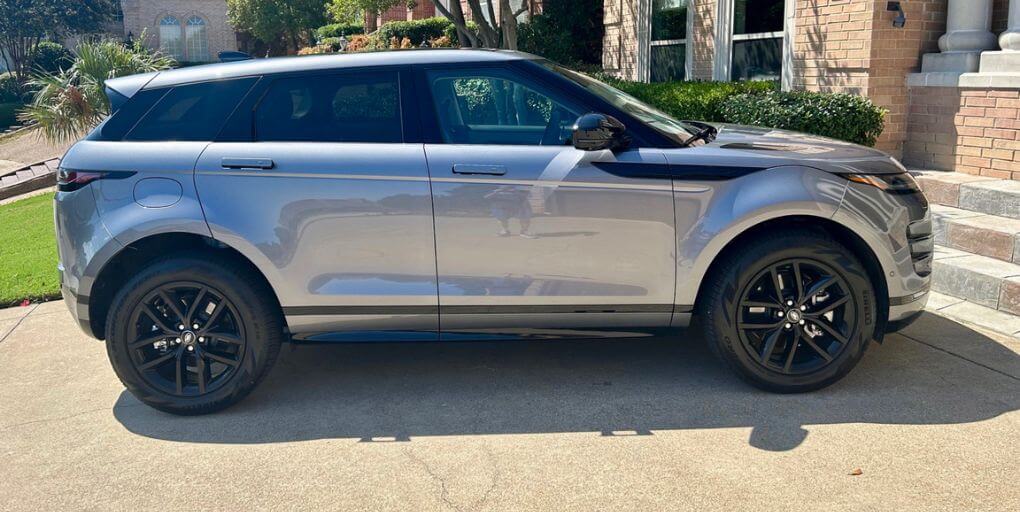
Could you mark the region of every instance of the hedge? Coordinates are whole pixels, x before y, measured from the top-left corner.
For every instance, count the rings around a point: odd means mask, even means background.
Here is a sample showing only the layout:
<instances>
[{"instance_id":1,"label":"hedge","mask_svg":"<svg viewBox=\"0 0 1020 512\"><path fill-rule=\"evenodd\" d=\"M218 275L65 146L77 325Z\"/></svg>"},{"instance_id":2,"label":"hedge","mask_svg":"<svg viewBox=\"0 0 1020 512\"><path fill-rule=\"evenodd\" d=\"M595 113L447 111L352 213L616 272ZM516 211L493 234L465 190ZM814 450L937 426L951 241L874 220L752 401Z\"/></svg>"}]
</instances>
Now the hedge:
<instances>
[{"instance_id":1,"label":"hedge","mask_svg":"<svg viewBox=\"0 0 1020 512\"><path fill-rule=\"evenodd\" d=\"M748 93L762 93L776 89L775 83L770 81L720 82L677 81L671 82L649 83L623 81L602 74L597 77L678 119L698 120L712 122L726 122L722 110L723 102L733 96Z\"/></svg>"},{"instance_id":2,"label":"hedge","mask_svg":"<svg viewBox=\"0 0 1020 512\"><path fill-rule=\"evenodd\" d=\"M873 147L884 128L885 110L875 105L866 97L844 94L805 92L781 92L774 81L721 82L681 82L647 83L624 81L604 75L597 77L678 119L751 125L791 130L843 140Z\"/></svg>"},{"instance_id":3,"label":"hedge","mask_svg":"<svg viewBox=\"0 0 1020 512\"><path fill-rule=\"evenodd\" d=\"M74 55L66 48L62 45L58 43L50 41L41 41L33 48L31 56L32 66L34 72L46 74L56 74L65 69L69 69L73 63L74 59Z\"/></svg>"},{"instance_id":4,"label":"hedge","mask_svg":"<svg viewBox=\"0 0 1020 512\"><path fill-rule=\"evenodd\" d=\"M12 102L10 103L0 103L0 131L4 130L9 127L17 124L17 120L16 117L17 111L25 106L19 102Z\"/></svg>"},{"instance_id":5,"label":"hedge","mask_svg":"<svg viewBox=\"0 0 1020 512\"><path fill-rule=\"evenodd\" d=\"M365 30L364 26L361 24L334 23L320 27L315 31L316 40L320 42L328 38L338 38L342 36L348 37L352 35L360 34L364 34Z\"/></svg>"},{"instance_id":6,"label":"hedge","mask_svg":"<svg viewBox=\"0 0 1020 512\"><path fill-rule=\"evenodd\" d=\"M744 94L727 98L721 108L725 122L785 129L834 138L873 147L884 128L885 109L875 105L866 97L840 93L794 92L774 91L762 94Z\"/></svg>"},{"instance_id":7,"label":"hedge","mask_svg":"<svg viewBox=\"0 0 1020 512\"><path fill-rule=\"evenodd\" d=\"M422 41L438 38L446 34L447 28L454 25L444 17L434 17L417 20L407 21L394 21L383 24L378 30L376 34L381 41L389 41L395 38L400 41L405 38L409 39L412 46L416 47L420 45Z\"/></svg>"}]
</instances>

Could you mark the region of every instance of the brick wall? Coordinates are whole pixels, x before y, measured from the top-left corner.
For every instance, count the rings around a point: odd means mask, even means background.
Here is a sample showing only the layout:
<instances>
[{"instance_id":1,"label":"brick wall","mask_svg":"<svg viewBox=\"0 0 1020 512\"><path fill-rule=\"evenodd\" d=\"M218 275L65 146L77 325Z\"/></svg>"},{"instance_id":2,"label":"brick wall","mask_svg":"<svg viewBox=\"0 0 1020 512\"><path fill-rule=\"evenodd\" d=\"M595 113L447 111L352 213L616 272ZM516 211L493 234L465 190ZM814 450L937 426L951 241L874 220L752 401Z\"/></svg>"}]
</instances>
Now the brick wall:
<instances>
[{"instance_id":1,"label":"brick wall","mask_svg":"<svg viewBox=\"0 0 1020 512\"><path fill-rule=\"evenodd\" d=\"M408 9L405 4L399 4L391 7L376 17L376 27L380 26L385 23L393 21L402 21L415 20L433 17L437 15L434 3L430 0L420 0L417 4L414 9ZM367 18L368 14L366 12L366 26L371 25ZM413 42L417 44L420 42Z\"/></svg>"},{"instance_id":2,"label":"brick wall","mask_svg":"<svg viewBox=\"0 0 1020 512\"><path fill-rule=\"evenodd\" d=\"M693 44L693 62L691 66L692 79L699 80L712 80L713 74L715 47L715 24L718 0L692 0L693 14L694 18L692 34L688 34L688 44Z\"/></svg>"},{"instance_id":3,"label":"brick wall","mask_svg":"<svg viewBox=\"0 0 1020 512\"><path fill-rule=\"evenodd\" d=\"M603 15L605 30L603 41L603 66L604 70L625 79L634 80L638 78L637 60L638 54L637 31L638 0L604 0Z\"/></svg>"},{"instance_id":4,"label":"brick wall","mask_svg":"<svg viewBox=\"0 0 1020 512\"><path fill-rule=\"evenodd\" d=\"M227 9L226 0L123 0L122 5L125 35L129 31L138 39L144 32L146 36L144 42L149 48L159 48L159 20L168 15L176 17L183 25L189 17L196 15L201 17L206 23L209 51L210 57L214 60L220 51L237 50L237 33L229 23L226 15Z\"/></svg>"},{"instance_id":5,"label":"brick wall","mask_svg":"<svg viewBox=\"0 0 1020 512\"><path fill-rule=\"evenodd\" d=\"M949 170L1004 179L1020 179L1020 90L964 89L952 87L912 87L910 91L910 101L907 137L904 150L904 163L911 166Z\"/></svg>"}]
</instances>

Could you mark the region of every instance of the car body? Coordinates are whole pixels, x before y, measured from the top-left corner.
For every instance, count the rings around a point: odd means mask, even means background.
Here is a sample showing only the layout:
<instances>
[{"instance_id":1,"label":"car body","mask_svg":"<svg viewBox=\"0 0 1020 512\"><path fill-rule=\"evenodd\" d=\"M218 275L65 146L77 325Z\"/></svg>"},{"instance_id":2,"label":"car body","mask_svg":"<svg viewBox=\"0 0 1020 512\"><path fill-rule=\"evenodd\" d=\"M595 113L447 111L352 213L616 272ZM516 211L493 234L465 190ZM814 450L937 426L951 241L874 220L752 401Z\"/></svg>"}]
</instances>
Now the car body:
<instances>
[{"instance_id":1,"label":"car body","mask_svg":"<svg viewBox=\"0 0 1020 512\"><path fill-rule=\"evenodd\" d=\"M722 256L770 233L820 232L854 254L871 287L857 298L872 339L917 317L927 301L933 245L929 207L900 163L879 151L835 140L772 129L677 122L600 83L527 54L500 51L422 50L238 61L113 79L106 84L116 113L65 154L56 201L62 292L71 311L86 334L108 338L111 305L133 275L166 254L190 254L246 268L266 289L270 306L279 310L286 339L298 341L443 340L640 336L688 326ZM590 136L615 142L583 151L575 119L596 112Z\"/></svg>"}]
</instances>

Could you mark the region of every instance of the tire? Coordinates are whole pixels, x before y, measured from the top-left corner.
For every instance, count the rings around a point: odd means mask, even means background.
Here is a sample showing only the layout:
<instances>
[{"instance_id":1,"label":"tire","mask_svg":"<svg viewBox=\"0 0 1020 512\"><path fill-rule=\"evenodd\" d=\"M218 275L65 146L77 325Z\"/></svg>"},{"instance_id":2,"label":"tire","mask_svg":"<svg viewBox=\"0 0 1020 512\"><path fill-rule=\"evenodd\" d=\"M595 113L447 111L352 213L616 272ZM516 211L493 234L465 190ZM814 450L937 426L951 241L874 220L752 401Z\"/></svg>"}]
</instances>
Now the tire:
<instances>
[{"instance_id":1,"label":"tire","mask_svg":"<svg viewBox=\"0 0 1020 512\"><path fill-rule=\"evenodd\" d=\"M145 404L162 411L180 415L206 414L227 408L247 396L268 373L274 364L284 337L282 313L261 278L236 266L188 256L169 256L150 265L127 282L113 298L106 323L107 352L114 370L129 392ZM192 325L185 326L182 317Z\"/></svg>"},{"instance_id":2,"label":"tire","mask_svg":"<svg viewBox=\"0 0 1020 512\"><path fill-rule=\"evenodd\" d=\"M698 306L699 320L710 348L723 363L752 385L772 392L787 393L808 392L826 387L846 376L862 358L874 334L876 314L873 285L863 265L846 247L819 232L806 231L795 233L781 233L755 238L726 254L708 278ZM798 275L802 286L796 287Z\"/></svg>"}]
</instances>

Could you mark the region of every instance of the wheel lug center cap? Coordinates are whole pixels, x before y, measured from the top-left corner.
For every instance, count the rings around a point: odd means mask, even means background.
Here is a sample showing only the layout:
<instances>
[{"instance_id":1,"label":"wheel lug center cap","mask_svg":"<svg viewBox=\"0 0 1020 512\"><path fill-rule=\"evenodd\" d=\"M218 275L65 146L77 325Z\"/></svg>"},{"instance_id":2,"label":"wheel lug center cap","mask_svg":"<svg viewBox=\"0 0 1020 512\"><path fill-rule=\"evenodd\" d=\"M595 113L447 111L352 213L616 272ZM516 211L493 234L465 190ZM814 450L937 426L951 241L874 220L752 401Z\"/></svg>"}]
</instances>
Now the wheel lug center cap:
<instances>
[{"instance_id":1,"label":"wheel lug center cap","mask_svg":"<svg viewBox=\"0 0 1020 512\"><path fill-rule=\"evenodd\" d=\"M792 309L787 312L787 320L793 323L799 322L802 318L802 312L797 309Z\"/></svg>"},{"instance_id":2,"label":"wheel lug center cap","mask_svg":"<svg viewBox=\"0 0 1020 512\"><path fill-rule=\"evenodd\" d=\"M188 346L191 346L195 344L197 340L197 337L194 332L190 331L186 331L181 334L181 339L184 344Z\"/></svg>"}]
</instances>

